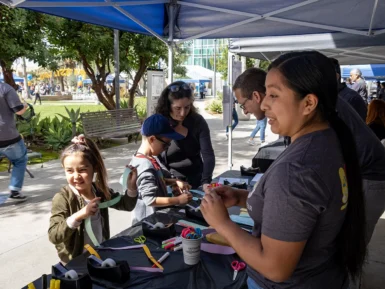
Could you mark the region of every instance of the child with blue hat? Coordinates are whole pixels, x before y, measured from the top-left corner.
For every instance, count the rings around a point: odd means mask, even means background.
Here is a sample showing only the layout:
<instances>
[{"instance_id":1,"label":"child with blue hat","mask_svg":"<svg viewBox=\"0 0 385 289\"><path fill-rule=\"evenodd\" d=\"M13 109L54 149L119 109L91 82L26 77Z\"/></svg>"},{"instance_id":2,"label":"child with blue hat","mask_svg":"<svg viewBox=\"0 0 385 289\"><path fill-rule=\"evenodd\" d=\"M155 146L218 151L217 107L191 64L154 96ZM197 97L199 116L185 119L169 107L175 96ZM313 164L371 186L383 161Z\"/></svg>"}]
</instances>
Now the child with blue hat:
<instances>
[{"instance_id":1,"label":"child with blue hat","mask_svg":"<svg viewBox=\"0 0 385 289\"><path fill-rule=\"evenodd\" d=\"M192 195L188 191L191 187L186 183L177 179L165 179L162 170L156 158L160 154L170 146L172 140L182 140L184 136L176 132L170 124L168 119L162 115L158 114L154 114L145 120L142 126L141 132L142 136L142 143L138 150L134 155L132 160L131 165L137 168L137 183L139 198L136 206L133 212L133 224L152 214L157 210L166 207L177 205L183 205L188 203L192 199ZM173 197L168 197L167 192L167 185L171 185L177 188L180 193L176 193Z\"/></svg>"}]
</instances>

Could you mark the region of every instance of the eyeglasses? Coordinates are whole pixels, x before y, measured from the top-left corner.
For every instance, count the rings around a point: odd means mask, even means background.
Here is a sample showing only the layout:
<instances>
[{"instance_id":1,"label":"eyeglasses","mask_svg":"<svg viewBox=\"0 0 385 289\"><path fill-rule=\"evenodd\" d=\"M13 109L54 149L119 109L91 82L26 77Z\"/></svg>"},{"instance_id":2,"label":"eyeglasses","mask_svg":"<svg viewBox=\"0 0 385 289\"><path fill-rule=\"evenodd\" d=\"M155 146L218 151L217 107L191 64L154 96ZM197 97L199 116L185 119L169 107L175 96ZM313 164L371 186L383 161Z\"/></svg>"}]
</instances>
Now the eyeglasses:
<instances>
[{"instance_id":1,"label":"eyeglasses","mask_svg":"<svg viewBox=\"0 0 385 289\"><path fill-rule=\"evenodd\" d=\"M244 102L244 103L240 105L240 107L243 111L245 109L245 105L246 103L249 99L248 97Z\"/></svg>"},{"instance_id":2,"label":"eyeglasses","mask_svg":"<svg viewBox=\"0 0 385 289\"><path fill-rule=\"evenodd\" d=\"M188 84L184 83L182 84L176 84L168 86L168 88L169 88L171 92L177 92L181 90L182 89L187 90L191 90L190 86Z\"/></svg>"},{"instance_id":3,"label":"eyeglasses","mask_svg":"<svg viewBox=\"0 0 385 289\"><path fill-rule=\"evenodd\" d=\"M170 148L171 142L166 142L158 137L156 135L155 137L158 141L162 143L164 149L167 149L169 146Z\"/></svg>"}]
</instances>

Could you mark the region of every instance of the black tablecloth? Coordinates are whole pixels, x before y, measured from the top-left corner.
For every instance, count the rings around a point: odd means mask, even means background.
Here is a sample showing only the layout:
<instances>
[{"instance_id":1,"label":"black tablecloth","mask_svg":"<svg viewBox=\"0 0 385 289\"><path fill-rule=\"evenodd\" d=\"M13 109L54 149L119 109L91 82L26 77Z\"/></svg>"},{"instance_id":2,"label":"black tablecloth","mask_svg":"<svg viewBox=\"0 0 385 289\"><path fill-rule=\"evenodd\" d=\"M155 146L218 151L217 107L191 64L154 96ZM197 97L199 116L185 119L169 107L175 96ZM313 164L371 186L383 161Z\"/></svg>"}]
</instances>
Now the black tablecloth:
<instances>
[{"instance_id":1,"label":"black tablecloth","mask_svg":"<svg viewBox=\"0 0 385 289\"><path fill-rule=\"evenodd\" d=\"M93 284L94 289L108 288L163 289L169 289L173 288L177 289L230 288L247 288L246 283L247 276L245 270L238 273L236 281L232 281L233 275L233 271L231 267L231 262L240 258L236 255L219 255L201 251L201 262L194 266L189 266L184 264L182 251L174 252L170 250L170 255L162 264L164 267L164 273L131 272L131 276L130 280L120 286L104 286ZM107 250L97 250L102 259L111 258L117 261L126 260L130 266L151 267L152 264L142 249L136 249L134 250L121 250L117 251ZM121 247L138 244L134 242L134 238L143 234L141 222L123 231L113 238L100 244L105 247ZM178 211L182 208L174 208L160 211L145 219L152 223L161 222L165 224L174 223L181 219L187 220L198 224L207 225L204 220L194 219L188 219L185 214ZM79 273L87 273L87 261L88 253L84 253L70 261L67 265L67 269L73 269ZM165 252L161 247L161 240L153 238L147 238L146 244L150 250L155 259L159 259ZM216 178L214 181L219 180L219 177L227 177L240 178L240 171L227 171ZM36 289L42 288L41 279L37 279L34 282ZM239 214L239 208L234 207L229 209L230 214ZM177 235L181 234L182 227L175 225ZM242 177L251 180L253 177Z\"/></svg>"}]
</instances>

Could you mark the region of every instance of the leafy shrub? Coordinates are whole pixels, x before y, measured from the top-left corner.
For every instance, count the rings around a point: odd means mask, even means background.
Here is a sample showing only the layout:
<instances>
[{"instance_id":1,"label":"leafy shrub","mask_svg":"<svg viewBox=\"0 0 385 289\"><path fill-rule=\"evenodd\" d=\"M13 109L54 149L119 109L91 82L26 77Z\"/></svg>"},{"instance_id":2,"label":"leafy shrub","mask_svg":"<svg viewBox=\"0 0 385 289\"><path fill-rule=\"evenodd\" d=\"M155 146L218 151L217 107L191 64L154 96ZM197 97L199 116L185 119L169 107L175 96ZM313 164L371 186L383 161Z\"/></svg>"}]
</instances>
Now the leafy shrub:
<instances>
[{"instance_id":1,"label":"leafy shrub","mask_svg":"<svg viewBox=\"0 0 385 289\"><path fill-rule=\"evenodd\" d=\"M223 110L222 101L218 100L214 100L210 102L209 102L205 109L207 111L208 111L212 113L221 114L223 113Z\"/></svg>"},{"instance_id":2,"label":"leafy shrub","mask_svg":"<svg viewBox=\"0 0 385 289\"><path fill-rule=\"evenodd\" d=\"M76 134L77 130L77 124L80 120L80 108L79 108L75 111L72 107L70 111L67 107L65 107L66 113L67 111L68 116L65 116L61 114L57 114L59 115L64 119L71 123L72 127L72 136L73 138Z\"/></svg>"},{"instance_id":3,"label":"leafy shrub","mask_svg":"<svg viewBox=\"0 0 385 289\"><path fill-rule=\"evenodd\" d=\"M139 118L143 118L142 119L147 117L147 98L145 97L136 97L135 100L135 108L137 112Z\"/></svg>"},{"instance_id":4,"label":"leafy shrub","mask_svg":"<svg viewBox=\"0 0 385 289\"><path fill-rule=\"evenodd\" d=\"M54 150L59 150L63 148L70 143L70 142L72 138L72 126L70 122L65 119L59 120L57 116L56 116L52 120L50 125L47 131L45 131L45 136L44 138L48 146Z\"/></svg>"},{"instance_id":5,"label":"leafy shrub","mask_svg":"<svg viewBox=\"0 0 385 289\"><path fill-rule=\"evenodd\" d=\"M121 100L120 103L120 108L125 109L129 108L128 107L128 100Z\"/></svg>"}]
</instances>

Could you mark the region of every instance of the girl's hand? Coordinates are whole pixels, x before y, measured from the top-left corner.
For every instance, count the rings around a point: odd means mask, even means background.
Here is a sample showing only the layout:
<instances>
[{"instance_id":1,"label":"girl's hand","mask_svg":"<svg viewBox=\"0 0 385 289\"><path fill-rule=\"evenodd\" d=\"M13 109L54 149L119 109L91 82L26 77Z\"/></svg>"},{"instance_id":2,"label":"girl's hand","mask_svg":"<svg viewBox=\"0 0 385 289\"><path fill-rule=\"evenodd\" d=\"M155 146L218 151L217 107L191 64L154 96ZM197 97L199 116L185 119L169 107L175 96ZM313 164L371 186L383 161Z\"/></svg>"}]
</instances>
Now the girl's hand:
<instances>
[{"instance_id":1,"label":"girl's hand","mask_svg":"<svg viewBox=\"0 0 385 289\"><path fill-rule=\"evenodd\" d=\"M177 197L175 198L178 198L179 204L182 205L189 203L192 199L192 197L193 197L191 193L183 193L181 194Z\"/></svg>"},{"instance_id":2,"label":"girl's hand","mask_svg":"<svg viewBox=\"0 0 385 289\"><path fill-rule=\"evenodd\" d=\"M98 205L99 204L101 199L100 197L97 197L92 200L84 207L77 213L79 213L79 217L75 217L76 221L80 221L85 219L96 214L98 210L99 210Z\"/></svg>"},{"instance_id":3,"label":"girl's hand","mask_svg":"<svg viewBox=\"0 0 385 289\"><path fill-rule=\"evenodd\" d=\"M127 190L131 191L132 192L136 192L137 190L137 183L136 185L137 178L138 176L136 167L130 165L130 166L127 167L130 168L131 172L129 174L127 178Z\"/></svg>"},{"instance_id":4,"label":"girl's hand","mask_svg":"<svg viewBox=\"0 0 385 289\"><path fill-rule=\"evenodd\" d=\"M222 199L214 190L210 193L205 195L202 200L200 207L202 213L207 223L214 228L218 228L220 226L225 226L230 220L228 212Z\"/></svg>"}]
</instances>

